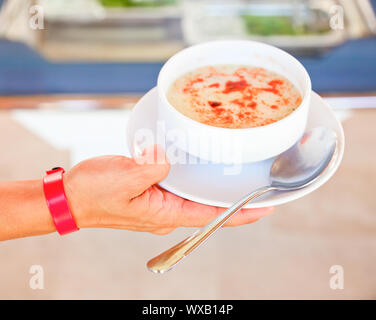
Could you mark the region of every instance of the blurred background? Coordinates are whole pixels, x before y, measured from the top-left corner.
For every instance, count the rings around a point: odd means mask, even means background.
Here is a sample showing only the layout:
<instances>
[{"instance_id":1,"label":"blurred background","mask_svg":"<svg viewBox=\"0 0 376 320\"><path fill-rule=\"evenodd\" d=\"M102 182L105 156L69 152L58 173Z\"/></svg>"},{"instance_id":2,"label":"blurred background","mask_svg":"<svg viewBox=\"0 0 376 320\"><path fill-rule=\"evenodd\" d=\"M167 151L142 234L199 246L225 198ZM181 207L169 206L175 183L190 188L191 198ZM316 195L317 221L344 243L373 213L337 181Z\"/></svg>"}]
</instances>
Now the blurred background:
<instances>
[{"instance_id":1,"label":"blurred background","mask_svg":"<svg viewBox=\"0 0 376 320\"><path fill-rule=\"evenodd\" d=\"M137 100L155 85L159 70L169 57L186 46L215 39L252 39L272 44L287 50L301 61L311 76L313 89L325 98L342 122L345 130L346 148L343 162L333 179L317 191L299 200L277 207L274 214L252 225L223 230L176 270L162 276L149 273L144 266L147 260L190 233L189 229L180 229L165 237L117 230L86 230L61 238L55 234L0 243L0 299L307 299L376 299L376 200L373 192L376 188L376 78L376 0L292 0L268 1L234 0L0 0L0 181L41 178L47 168L61 166L67 169L83 159L104 154L128 154L125 138L128 117ZM32 290L29 286L31 265L42 265L46 281L44 290ZM332 290L329 285L333 264L344 267L344 290Z\"/></svg>"}]
</instances>

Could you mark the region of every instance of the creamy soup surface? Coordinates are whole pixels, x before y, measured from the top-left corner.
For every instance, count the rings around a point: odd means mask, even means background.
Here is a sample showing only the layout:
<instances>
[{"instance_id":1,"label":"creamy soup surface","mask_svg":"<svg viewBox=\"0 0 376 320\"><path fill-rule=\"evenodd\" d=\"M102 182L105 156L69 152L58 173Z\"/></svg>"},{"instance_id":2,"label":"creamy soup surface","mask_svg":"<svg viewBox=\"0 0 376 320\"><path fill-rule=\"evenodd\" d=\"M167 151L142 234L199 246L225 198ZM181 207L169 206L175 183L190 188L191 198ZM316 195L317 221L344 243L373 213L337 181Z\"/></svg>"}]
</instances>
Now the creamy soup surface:
<instances>
[{"instance_id":1,"label":"creamy soup surface","mask_svg":"<svg viewBox=\"0 0 376 320\"><path fill-rule=\"evenodd\" d=\"M262 126L275 122L285 117L293 111L300 105L302 98L297 88L286 78L274 72L262 68L243 65L212 65L198 68L181 76L172 84L167 93L167 99L179 112L196 121L212 126L228 128L248 128Z\"/></svg>"}]
</instances>

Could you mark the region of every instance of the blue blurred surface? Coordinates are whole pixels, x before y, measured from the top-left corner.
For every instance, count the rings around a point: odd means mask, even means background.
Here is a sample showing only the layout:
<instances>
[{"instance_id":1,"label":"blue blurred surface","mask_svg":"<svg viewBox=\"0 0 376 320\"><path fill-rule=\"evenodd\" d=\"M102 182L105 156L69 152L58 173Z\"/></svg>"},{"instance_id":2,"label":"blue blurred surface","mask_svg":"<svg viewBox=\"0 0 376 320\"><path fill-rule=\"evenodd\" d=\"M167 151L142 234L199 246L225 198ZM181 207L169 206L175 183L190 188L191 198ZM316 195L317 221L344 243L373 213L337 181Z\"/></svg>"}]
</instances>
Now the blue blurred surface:
<instances>
[{"instance_id":1,"label":"blue blurred surface","mask_svg":"<svg viewBox=\"0 0 376 320\"><path fill-rule=\"evenodd\" d=\"M0 95L77 93L98 94L143 93L155 86L158 73L163 63L65 63L50 63L24 44L12 42L5 40L0 40ZM340 92L365 92L376 91L376 37L350 41L328 53L318 58L303 58L299 59L307 69L312 79L313 89L321 93Z\"/></svg>"},{"instance_id":2,"label":"blue blurred surface","mask_svg":"<svg viewBox=\"0 0 376 320\"><path fill-rule=\"evenodd\" d=\"M16 43L0 40L0 94L4 95L19 94L38 94L61 93L141 93L146 91L154 86L156 81L157 75L162 65L161 63L134 63L130 64L112 63L49 63L28 47L20 43Z\"/></svg>"},{"instance_id":3,"label":"blue blurred surface","mask_svg":"<svg viewBox=\"0 0 376 320\"><path fill-rule=\"evenodd\" d=\"M0 95L29 94L80 93L143 93L155 86L158 73L163 63L132 63L127 64L115 63L49 63L32 50L23 44L0 40ZM376 91L376 38L351 41L320 58L305 58L299 59L307 69L311 77L314 90L322 93L335 92L363 92Z\"/></svg>"}]
</instances>

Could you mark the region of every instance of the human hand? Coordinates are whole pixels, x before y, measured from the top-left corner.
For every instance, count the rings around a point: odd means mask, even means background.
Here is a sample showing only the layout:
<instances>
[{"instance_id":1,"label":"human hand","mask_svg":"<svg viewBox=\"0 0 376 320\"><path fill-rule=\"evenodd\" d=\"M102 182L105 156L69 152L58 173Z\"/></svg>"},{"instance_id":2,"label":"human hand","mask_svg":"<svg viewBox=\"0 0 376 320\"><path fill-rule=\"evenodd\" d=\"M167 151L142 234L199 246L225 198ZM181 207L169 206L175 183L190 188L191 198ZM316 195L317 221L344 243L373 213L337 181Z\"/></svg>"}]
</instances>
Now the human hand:
<instances>
[{"instance_id":1,"label":"human hand","mask_svg":"<svg viewBox=\"0 0 376 320\"><path fill-rule=\"evenodd\" d=\"M167 191L155 185L166 177L169 171L169 164L162 150L156 146L147 150L141 157L133 159L122 156L105 156L89 159L78 164L64 175L65 190L70 206L78 227L84 228L88 227L97 228L101 227L108 228L114 228L148 232L159 234L166 234L178 227L200 227L205 225L225 210L224 208L209 206L186 200ZM273 212L273 207L256 209L243 209L228 221L224 226L235 226L252 223Z\"/></svg>"}]
</instances>

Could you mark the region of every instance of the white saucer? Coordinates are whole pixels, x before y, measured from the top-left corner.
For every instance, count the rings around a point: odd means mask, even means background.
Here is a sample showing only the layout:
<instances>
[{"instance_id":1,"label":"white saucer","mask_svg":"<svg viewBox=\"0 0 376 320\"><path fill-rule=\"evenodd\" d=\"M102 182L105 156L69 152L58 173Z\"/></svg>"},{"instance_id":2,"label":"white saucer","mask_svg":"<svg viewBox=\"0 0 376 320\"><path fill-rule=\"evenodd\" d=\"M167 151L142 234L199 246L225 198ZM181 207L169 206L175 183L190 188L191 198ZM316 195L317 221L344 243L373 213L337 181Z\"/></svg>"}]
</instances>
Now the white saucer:
<instances>
[{"instance_id":1,"label":"white saucer","mask_svg":"<svg viewBox=\"0 0 376 320\"><path fill-rule=\"evenodd\" d=\"M225 169L231 166L210 163L206 164L173 164L167 178L160 182L160 186L169 191L184 198L201 203L215 206L228 207L248 193L262 186L268 185L269 171L273 158L260 162L242 165L240 174L234 175L224 175ZM292 201L312 192L330 179L333 175L341 162L344 150L344 135L342 126L330 108L317 93L312 92L311 103L307 126L307 130L317 126L324 126L332 129L337 133L338 139L337 149L331 162L322 175L312 184L304 189L288 192L271 192L250 203L245 207L252 208L270 206L274 206ZM136 148L132 143L136 130L145 129L156 131L158 97L156 87L144 95L133 109L128 123L127 140L131 153Z\"/></svg>"}]
</instances>

